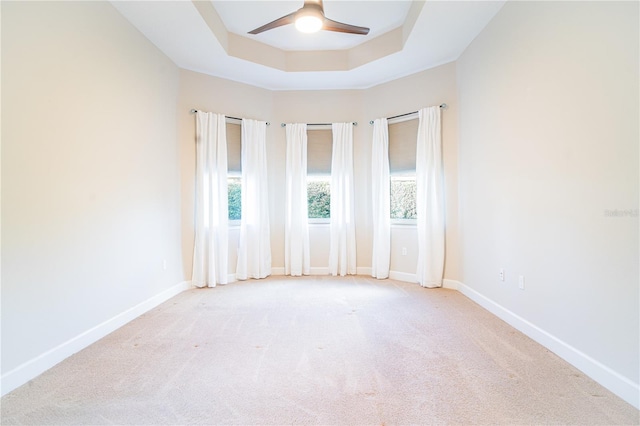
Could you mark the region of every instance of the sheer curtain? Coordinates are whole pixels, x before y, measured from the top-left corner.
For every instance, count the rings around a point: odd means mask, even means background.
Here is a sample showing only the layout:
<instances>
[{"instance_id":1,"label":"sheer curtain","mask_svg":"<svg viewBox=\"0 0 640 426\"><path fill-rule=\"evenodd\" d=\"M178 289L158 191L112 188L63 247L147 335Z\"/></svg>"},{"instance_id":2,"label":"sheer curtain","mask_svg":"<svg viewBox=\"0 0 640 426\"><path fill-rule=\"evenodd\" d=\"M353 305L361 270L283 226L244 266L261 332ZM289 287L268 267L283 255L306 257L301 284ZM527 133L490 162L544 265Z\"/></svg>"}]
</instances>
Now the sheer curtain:
<instances>
[{"instance_id":1,"label":"sheer curtain","mask_svg":"<svg viewBox=\"0 0 640 426\"><path fill-rule=\"evenodd\" d=\"M310 267L307 186L306 176L307 172L307 124L286 124L286 139L287 143L286 154L285 208L285 274L294 276L309 275Z\"/></svg>"},{"instance_id":2,"label":"sheer curtain","mask_svg":"<svg viewBox=\"0 0 640 426\"><path fill-rule=\"evenodd\" d=\"M330 236L329 271L332 275L356 274L356 248L354 214L353 157L353 123L332 123L333 145L331 179L330 224Z\"/></svg>"},{"instance_id":3,"label":"sheer curtain","mask_svg":"<svg viewBox=\"0 0 640 426\"><path fill-rule=\"evenodd\" d=\"M242 280L249 278L264 278L271 274L271 249L268 196L268 185L266 139L266 122L246 119L242 119L241 146L242 178L241 203L241 223L236 274L236 278Z\"/></svg>"},{"instance_id":4,"label":"sheer curtain","mask_svg":"<svg viewBox=\"0 0 640 426\"><path fill-rule=\"evenodd\" d=\"M416 162L416 180L417 190L416 199L418 243L418 256L417 279L422 287L442 287L445 251L445 223L444 184L442 158L441 123L441 112L438 106L420 109L419 117Z\"/></svg>"},{"instance_id":5,"label":"sheer curtain","mask_svg":"<svg viewBox=\"0 0 640 426\"><path fill-rule=\"evenodd\" d=\"M195 212L195 235L192 280L193 284L198 287L213 287L217 284L225 284L229 281L227 275L228 265L228 204L227 181L227 152L225 116L221 114L209 113L198 111L196 115L196 189Z\"/></svg>"},{"instance_id":6,"label":"sheer curtain","mask_svg":"<svg viewBox=\"0 0 640 426\"><path fill-rule=\"evenodd\" d=\"M372 208L373 218L372 277L380 279L388 278L390 265L390 189L388 143L388 125L386 117L374 120L373 129L372 156Z\"/></svg>"}]
</instances>

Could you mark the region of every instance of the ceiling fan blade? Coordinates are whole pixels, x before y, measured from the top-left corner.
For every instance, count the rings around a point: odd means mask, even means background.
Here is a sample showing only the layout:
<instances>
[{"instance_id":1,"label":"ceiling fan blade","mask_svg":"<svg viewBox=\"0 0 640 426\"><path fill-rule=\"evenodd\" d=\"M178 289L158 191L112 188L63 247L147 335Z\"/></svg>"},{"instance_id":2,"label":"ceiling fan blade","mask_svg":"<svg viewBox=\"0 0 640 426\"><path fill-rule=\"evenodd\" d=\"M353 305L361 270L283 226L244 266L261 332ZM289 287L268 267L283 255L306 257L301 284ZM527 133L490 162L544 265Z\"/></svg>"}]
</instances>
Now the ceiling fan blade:
<instances>
[{"instance_id":1,"label":"ceiling fan blade","mask_svg":"<svg viewBox=\"0 0 640 426\"><path fill-rule=\"evenodd\" d=\"M324 30L338 32L362 35L366 35L369 33L370 29L366 27L362 27L343 23L335 21L325 17L324 22L322 29Z\"/></svg>"},{"instance_id":2,"label":"ceiling fan blade","mask_svg":"<svg viewBox=\"0 0 640 426\"><path fill-rule=\"evenodd\" d=\"M248 32L248 34L256 34L282 26L294 23L296 11L292 13L277 19L269 23Z\"/></svg>"}]
</instances>

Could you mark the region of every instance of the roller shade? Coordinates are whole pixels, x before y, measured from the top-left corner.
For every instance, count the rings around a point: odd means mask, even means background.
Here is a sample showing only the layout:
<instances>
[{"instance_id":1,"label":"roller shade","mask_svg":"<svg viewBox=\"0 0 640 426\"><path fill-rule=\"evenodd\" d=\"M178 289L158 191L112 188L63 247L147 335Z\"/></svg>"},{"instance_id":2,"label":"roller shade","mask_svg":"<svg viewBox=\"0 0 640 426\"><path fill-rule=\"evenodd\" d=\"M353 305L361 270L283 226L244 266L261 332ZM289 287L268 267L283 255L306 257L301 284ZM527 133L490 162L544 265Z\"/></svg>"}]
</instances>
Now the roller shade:
<instances>
[{"instance_id":1,"label":"roller shade","mask_svg":"<svg viewBox=\"0 0 640 426\"><path fill-rule=\"evenodd\" d=\"M227 122L226 125L227 147L227 152L228 172L234 174L241 173L241 125Z\"/></svg>"},{"instance_id":2,"label":"roller shade","mask_svg":"<svg viewBox=\"0 0 640 426\"><path fill-rule=\"evenodd\" d=\"M389 169L391 174L400 174L410 172L415 172L416 168L417 135L418 131L419 120L414 119L404 121L391 124L388 125L389 137Z\"/></svg>"},{"instance_id":3,"label":"roller shade","mask_svg":"<svg viewBox=\"0 0 640 426\"><path fill-rule=\"evenodd\" d=\"M331 175L332 147L332 129L321 129L311 130L307 129L307 175L326 176Z\"/></svg>"}]
</instances>

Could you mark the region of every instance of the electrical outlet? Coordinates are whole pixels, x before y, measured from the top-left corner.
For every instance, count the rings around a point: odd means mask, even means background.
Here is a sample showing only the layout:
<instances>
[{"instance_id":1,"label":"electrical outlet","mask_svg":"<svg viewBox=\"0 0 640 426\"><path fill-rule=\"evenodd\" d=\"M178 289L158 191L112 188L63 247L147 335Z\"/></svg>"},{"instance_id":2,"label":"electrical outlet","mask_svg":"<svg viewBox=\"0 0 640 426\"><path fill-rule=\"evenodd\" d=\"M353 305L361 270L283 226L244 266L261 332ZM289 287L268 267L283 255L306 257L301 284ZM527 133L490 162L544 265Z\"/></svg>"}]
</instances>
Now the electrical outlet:
<instances>
[{"instance_id":1,"label":"electrical outlet","mask_svg":"<svg viewBox=\"0 0 640 426\"><path fill-rule=\"evenodd\" d=\"M406 247L402 247L401 254L402 256L406 256L407 254L407 249Z\"/></svg>"},{"instance_id":2,"label":"electrical outlet","mask_svg":"<svg viewBox=\"0 0 640 426\"><path fill-rule=\"evenodd\" d=\"M526 289L525 288L525 279L523 275L520 275L518 281L518 287L522 290Z\"/></svg>"},{"instance_id":3,"label":"electrical outlet","mask_svg":"<svg viewBox=\"0 0 640 426\"><path fill-rule=\"evenodd\" d=\"M167 261L165 260L164 259L162 263L163 269L163 270L167 270Z\"/></svg>"},{"instance_id":4,"label":"electrical outlet","mask_svg":"<svg viewBox=\"0 0 640 426\"><path fill-rule=\"evenodd\" d=\"M499 271L499 275L500 281L505 281L505 274L504 269L501 268Z\"/></svg>"}]
</instances>

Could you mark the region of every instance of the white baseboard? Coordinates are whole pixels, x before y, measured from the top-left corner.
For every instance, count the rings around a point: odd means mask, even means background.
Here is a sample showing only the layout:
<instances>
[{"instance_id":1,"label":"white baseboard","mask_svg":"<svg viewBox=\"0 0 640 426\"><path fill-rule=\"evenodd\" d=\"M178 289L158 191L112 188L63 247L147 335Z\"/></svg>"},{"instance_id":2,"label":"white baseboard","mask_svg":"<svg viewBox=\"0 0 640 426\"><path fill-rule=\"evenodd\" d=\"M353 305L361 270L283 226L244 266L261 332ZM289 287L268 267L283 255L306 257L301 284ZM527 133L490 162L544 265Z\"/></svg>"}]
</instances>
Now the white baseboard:
<instances>
[{"instance_id":1,"label":"white baseboard","mask_svg":"<svg viewBox=\"0 0 640 426\"><path fill-rule=\"evenodd\" d=\"M459 290L459 288L461 284L459 281L447 279L443 279L443 288L455 290Z\"/></svg>"},{"instance_id":2,"label":"white baseboard","mask_svg":"<svg viewBox=\"0 0 640 426\"><path fill-rule=\"evenodd\" d=\"M389 278L401 281L413 283L417 283L416 274L407 273L395 271L389 271ZM329 275L328 267L310 267L310 275ZM372 267L357 267L357 275L371 276ZM458 281L450 280L445 279L443 282L443 288L457 289ZM285 271L284 267L272 267L272 275L285 275Z\"/></svg>"},{"instance_id":3,"label":"white baseboard","mask_svg":"<svg viewBox=\"0 0 640 426\"><path fill-rule=\"evenodd\" d=\"M401 281L412 283L417 283L417 279L416 274L413 274L395 271L390 271L389 278ZM443 279L443 283L442 288L450 289L454 290L458 290L459 282L455 280Z\"/></svg>"},{"instance_id":4,"label":"white baseboard","mask_svg":"<svg viewBox=\"0 0 640 426\"><path fill-rule=\"evenodd\" d=\"M357 267L357 271L356 274L358 275L362 275L371 276L372 268L370 267Z\"/></svg>"},{"instance_id":5,"label":"white baseboard","mask_svg":"<svg viewBox=\"0 0 640 426\"><path fill-rule=\"evenodd\" d=\"M537 342L544 346L569 363L615 394L640 410L640 386L627 378L556 337L528 321L460 282L456 282L457 289L464 295Z\"/></svg>"},{"instance_id":6,"label":"white baseboard","mask_svg":"<svg viewBox=\"0 0 640 426\"><path fill-rule=\"evenodd\" d=\"M285 268L283 267L273 267L271 268L272 272L272 275L285 275Z\"/></svg>"},{"instance_id":7,"label":"white baseboard","mask_svg":"<svg viewBox=\"0 0 640 426\"><path fill-rule=\"evenodd\" d=\"M417 283L417 279L416 274L407 273L395 271L390 271L389 274L389 278L391 279L412 283Z\"/></svg>"},{"instance_id":8,"label":"white baseboard","mask_svg":"<svg viewBox=\"0 0 640 426\"><path fill-rule=\"evenodd\" d=\"M328 275L329 271L328 267L311 267L310 270L310 275ZM357 267L357 275L371 275L371 267ZM272 267L272 275L285 275L285 267Z\"/></svg>"},{"instance_id":9,"label":"white baseboard","mask_svg":"<svg viewBox=\"0 0 640 426\"><path fill-rule=\"evenodd\" d=\"M31 380L70 356L85 348L136 318L185 290L192 288L191 281L184 281L166 290L98 325L59 345L5 373L0 378L1 396L8 393Z\"/></svg>"},{"instance_id":10,"label":"white baseboard","mask_svg":"<svg viewBox=\"0 0 640 426\"><path fill-rule=\"evenodd\" d=\"M327 267L310 267L310 271L309 275L329 275L329 268ZM284 276L285 274L285 268L283 267L272 267L271 270L271 275L274 276Z\"/></svg>"},{"instance_id":11,"label":"white baseboard","mask_svg":"<svg viewBox=\"0 0 640 426\"><path fill-rule=\"evenodd\" d=\"M310 267L310 275L329 275L329 267ZM285 275L285 267L272 267L272 271L271 276L278 276ZM371 267L357 267L357 275L371 275Z\"/></svg>"}]
</instances>

